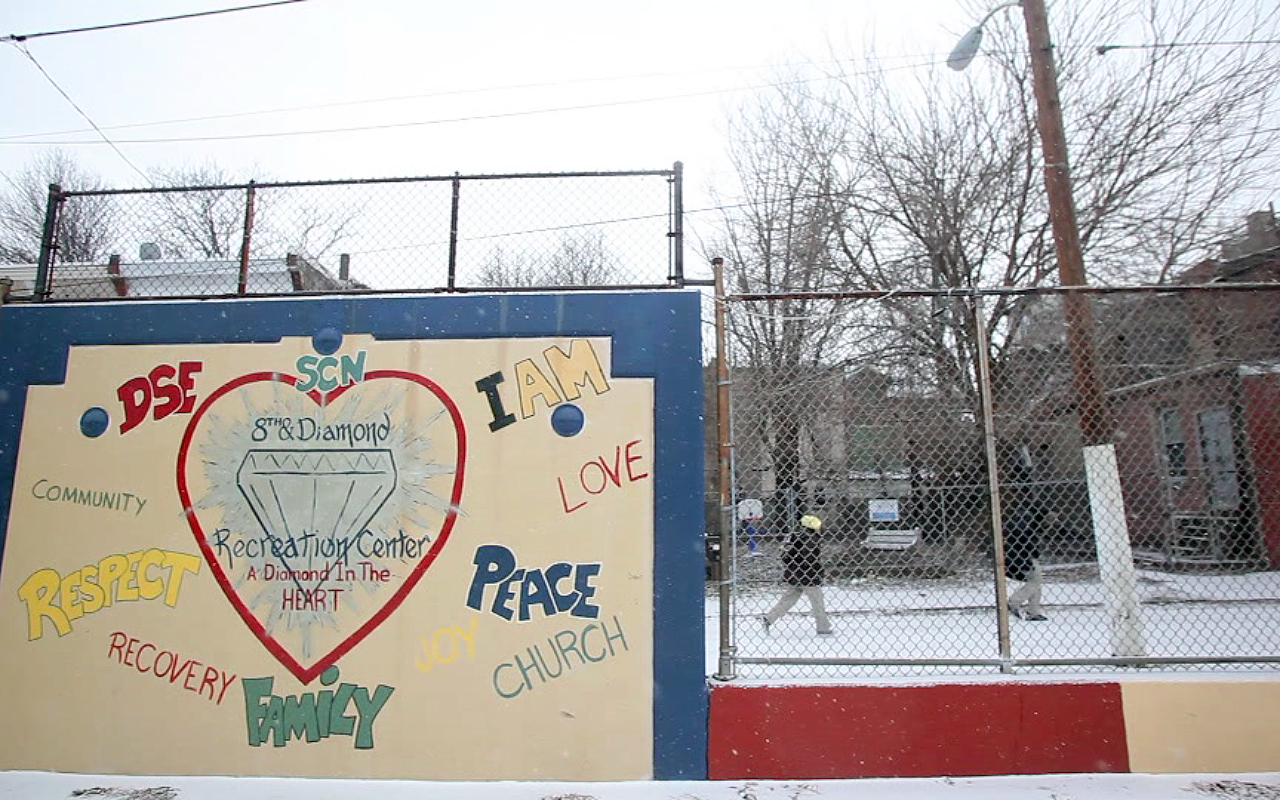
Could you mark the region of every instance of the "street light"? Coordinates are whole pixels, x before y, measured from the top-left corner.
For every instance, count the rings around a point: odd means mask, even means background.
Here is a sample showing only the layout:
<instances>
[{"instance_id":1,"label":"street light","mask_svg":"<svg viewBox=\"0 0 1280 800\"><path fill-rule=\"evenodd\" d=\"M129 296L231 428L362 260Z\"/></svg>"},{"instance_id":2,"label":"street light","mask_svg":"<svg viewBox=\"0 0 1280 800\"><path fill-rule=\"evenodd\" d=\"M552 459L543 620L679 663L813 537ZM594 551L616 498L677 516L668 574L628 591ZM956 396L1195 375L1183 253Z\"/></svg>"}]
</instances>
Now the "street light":
<instances>
[{"instance_id":1,"label":"street light","mask_svg":"<svg viewBox=\"0 0 1280 800\"><path fill-rule=\"evenodd\" d=\"M1079 291L1066 291L1063 300L1068 349L1070 353L1095 541L1107 612L1111 620L1112 655L1129 658L1146 655L1137 597L1137 585L1113 440L1113 423L1098 376L1093 337L1094 324L1086 295ZM1015 6L1022 7L1029 45L1038 123L1044 161L1044 176L1061 287L1083 287L1087 285L1069 172L1066 141L1053 54L1044 0L1022 0L996 6L957 43L946 63L954 70L964 70L976 56L982 40L984 26L996 12Z\"/></svg>"},{"instance_id":2,"label":"street light","mask_svg":"<svg viewBox=\"0 0 1280 800\"><path fill-rule=\"evenodd\" d=\"M947 63L950 68L957 71L964 70L972 61L979 51L986 23L998 12L1007 8L1020 5L1019 0L1013 0L997 6L987 13L984 18L959 40L949 56Z\"/></svg>"}]
</instances>

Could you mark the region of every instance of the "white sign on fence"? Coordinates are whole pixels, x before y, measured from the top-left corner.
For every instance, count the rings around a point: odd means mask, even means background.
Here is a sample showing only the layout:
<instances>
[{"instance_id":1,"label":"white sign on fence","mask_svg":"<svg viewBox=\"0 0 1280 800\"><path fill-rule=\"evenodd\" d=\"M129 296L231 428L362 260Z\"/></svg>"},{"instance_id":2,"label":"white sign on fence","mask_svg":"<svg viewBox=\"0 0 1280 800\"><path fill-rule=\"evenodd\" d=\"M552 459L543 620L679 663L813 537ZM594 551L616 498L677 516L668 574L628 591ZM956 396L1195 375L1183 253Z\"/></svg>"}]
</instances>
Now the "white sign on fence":
<instances>
[{"instance_id":1,"label":"white sign on fence","mask_svg":"<svg viewBox=\"0 0 1280 800\"><path fill-rule=\"evenodd\" d=\"M869 520L875 521L895 522L899 520L899 503L897 499L872 499L868 501L869 503Z\"/></svg>"}]
</instances>

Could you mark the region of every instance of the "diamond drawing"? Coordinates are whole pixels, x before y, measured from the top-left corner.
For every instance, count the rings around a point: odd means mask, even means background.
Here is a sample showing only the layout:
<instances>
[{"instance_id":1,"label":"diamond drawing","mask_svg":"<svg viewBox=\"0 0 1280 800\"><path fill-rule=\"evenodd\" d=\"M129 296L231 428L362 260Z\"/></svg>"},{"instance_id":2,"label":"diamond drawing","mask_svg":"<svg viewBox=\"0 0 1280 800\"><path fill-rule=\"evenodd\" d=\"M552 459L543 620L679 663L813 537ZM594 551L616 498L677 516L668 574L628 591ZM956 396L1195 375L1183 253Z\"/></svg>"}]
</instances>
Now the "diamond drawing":
<instances>
[{"instance_id":1,"label":"diamond drawing","mask_svg":"<svg viewBox=\"0 0 1280 800\"><path fill-rule=\"evenodd\" d=\"M338 551L337 561L343 560L346 550L388 499L396 485L396 467L392 452L386 449L338 449L328 450L250 449L237 474L237 485L265 533L282 545L290 540L303 541L310 537L332 540L333 547L303 548L306 553ZM286 568L292 568L281 554L280 559Z\"/></svg>"}]
</instances>

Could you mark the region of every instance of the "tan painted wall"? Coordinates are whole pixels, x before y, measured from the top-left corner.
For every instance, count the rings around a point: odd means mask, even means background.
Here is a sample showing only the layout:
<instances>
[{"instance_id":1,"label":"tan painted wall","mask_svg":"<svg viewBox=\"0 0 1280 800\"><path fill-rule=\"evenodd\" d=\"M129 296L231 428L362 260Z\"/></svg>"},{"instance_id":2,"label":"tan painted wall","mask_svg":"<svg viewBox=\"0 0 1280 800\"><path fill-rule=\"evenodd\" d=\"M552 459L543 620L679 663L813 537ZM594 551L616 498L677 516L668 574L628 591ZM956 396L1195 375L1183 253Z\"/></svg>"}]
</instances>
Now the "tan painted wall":
<instances>
[{"instance_id":1,"label":"tan painted wall","mask_svg":"<svg viewBox=\"0 0 1280 800\"><path fill-rule=\"evenodd\" d=\"M1234 681L1190 680L1183 682L1142 681L1126 682L1121 686L1131 768L1132 772L1244 772L1280 770L1280 681L1244 679Z\"/></svg>"},{"instance_id":2,"label":"tan painted wall","mask_svg":"<svg viewBox=\"0 0 1280 800\"><path fill-rule=\"evenodd\" d=\"M5 725L0 731L0 768L92 772L521 779L643 779L652 773L653 398L651 380L612 378L608 339L577 340L597 358L608 385L561 386L545 353L554 345L570 352L568 338L385 342L349 335L337 356L365 353L366 378L323 406L285 382L249 379L200 408L228 383L262 370L300 377L298 358L316 354L306 337L270 344L74 348L63 386L33 387L28 395L0 586L0 682L10 688ZM530 620L504 619L490 610L497 587L486 588L479 612L466 605L480 545L508 547L523 569L600 564L576 571L596 592L580 610L597 605L597 618L539 603L534 582ZM193 406L121 432L120 386L160 365L201 362L192 382ZM270 699L248 697L246 679L273 678L270 695L297 696L302 708L343 705L348 717L383 698L377 714L368 709L367 742L343 733L343 709L317 712L312 730L274 728ZM449 537L412 587L405 589L425 554L403 552L409 539L431 552L447 527L460 447L444 396L454 403L466 437L462 491ZM551 430L551 407L566 395L586 414L583 432L567 439ZM517 422L491 432L492 409L476 381L501 370L500 395ZM349 544L370 551L342 562L313 547L346 524ZM328 428L334 439L302 438L302 428L368 423L377 441L354 442L350 429ZM109 411L112 425L97 439L82 435L78 420L92 406ZM300 550L288 557L262 550L264 521ZM186 479L196 525L188 525L177 488ZM551 672L563 657L558 678L529 667L535 646ZM296 581L278 579L284 568L317 570ZM361 504L374 511L366 524L347 513ZM576 577L561 577L560 595L570 598ZM390 369L424 379L367 376ZM184 469L178 465L183 436L191 438ZM319 674L333 660L341 676ZM508 607L519 608L519 583ZM398 608L382 611L403 590Z\"/></svg>"}]
</instances>

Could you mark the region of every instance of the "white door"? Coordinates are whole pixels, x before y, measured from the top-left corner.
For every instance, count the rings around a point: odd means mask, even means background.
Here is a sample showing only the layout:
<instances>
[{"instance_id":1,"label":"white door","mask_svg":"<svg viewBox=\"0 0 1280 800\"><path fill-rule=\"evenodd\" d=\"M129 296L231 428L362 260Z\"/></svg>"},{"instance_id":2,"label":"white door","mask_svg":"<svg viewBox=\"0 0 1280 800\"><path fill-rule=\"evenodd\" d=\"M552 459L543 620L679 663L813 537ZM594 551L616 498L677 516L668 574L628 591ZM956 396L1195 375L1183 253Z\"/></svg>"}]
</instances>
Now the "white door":
<instances>
[{"instance_id":1,"label":"white door","mask_svg":"<svg viewBox=\"0 0 1280 800\"><path fill-rule=\"evenodd\" d=\"M1202 457L1209 482L1210 509L1216 511L1236 510L1241 503L1230 413L1226 407L1213 407L1197 413Z\"/></svg>"}]
</instances>

